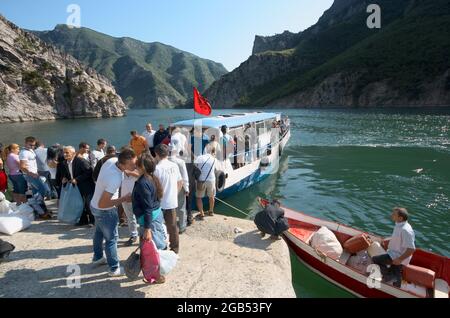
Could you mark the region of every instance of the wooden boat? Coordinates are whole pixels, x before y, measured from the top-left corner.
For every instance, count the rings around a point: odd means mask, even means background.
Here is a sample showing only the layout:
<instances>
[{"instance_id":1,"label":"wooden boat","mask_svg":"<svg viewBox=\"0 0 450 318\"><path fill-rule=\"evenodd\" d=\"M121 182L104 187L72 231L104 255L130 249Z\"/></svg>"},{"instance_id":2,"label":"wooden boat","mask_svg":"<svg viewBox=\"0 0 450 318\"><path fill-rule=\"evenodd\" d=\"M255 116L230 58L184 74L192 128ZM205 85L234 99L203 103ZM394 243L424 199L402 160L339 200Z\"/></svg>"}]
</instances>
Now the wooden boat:
<instances>
[{"instance_id":1,"label":"wooden boat","mask_svg":"<svg viewBox=\"0 0 450 318\"><path fill-rule=\"evenodd\" d=\"M450 270L450 258L419 249L416 250L409 265L404 267L402 287L398 289L391 284L372 280L374 272L365 273L347 264L350 254L344 250L344 252L339 260L334 260L311 246L309 242L314 233L322 227L326 227L334 233L342 245L350 238L363 234L368 235L373 242L377 242L386 247L387 239L331 221L322 220L288 208L282 207L289 222L290 228L283 236L289 247L297 256L300 262L312 271L337 286L359 297L376 298L449 298ZM268 205L268 200L258 199L262 206ZM425 274L427 283L423 283ZM409 273L407 278L405 273ZM427 284L427 286L419 284Z\"/></svg>"}]
</instances>

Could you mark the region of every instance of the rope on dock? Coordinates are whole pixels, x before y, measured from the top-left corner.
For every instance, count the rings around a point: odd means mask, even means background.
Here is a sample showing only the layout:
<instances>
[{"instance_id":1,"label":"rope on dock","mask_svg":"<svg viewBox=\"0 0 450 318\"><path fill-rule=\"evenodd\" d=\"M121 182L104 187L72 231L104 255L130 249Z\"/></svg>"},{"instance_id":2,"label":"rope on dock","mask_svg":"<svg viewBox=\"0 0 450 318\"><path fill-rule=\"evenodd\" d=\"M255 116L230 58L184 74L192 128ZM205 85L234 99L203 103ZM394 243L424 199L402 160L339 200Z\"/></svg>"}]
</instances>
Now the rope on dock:
<instances>
[{"instance_id":1,"label":"rope on dock","mask_svg":"<svg viewBox=\"0 0 450 318\"><path fill-rule=\"evenodd\" d=\"M238 207L233 206L230 204L216 197L215 199L224 204L237 211L241 213L247 217L249 217L249 214L245 213L244 211L237 208Z\"/></svg>"}]
</instances>

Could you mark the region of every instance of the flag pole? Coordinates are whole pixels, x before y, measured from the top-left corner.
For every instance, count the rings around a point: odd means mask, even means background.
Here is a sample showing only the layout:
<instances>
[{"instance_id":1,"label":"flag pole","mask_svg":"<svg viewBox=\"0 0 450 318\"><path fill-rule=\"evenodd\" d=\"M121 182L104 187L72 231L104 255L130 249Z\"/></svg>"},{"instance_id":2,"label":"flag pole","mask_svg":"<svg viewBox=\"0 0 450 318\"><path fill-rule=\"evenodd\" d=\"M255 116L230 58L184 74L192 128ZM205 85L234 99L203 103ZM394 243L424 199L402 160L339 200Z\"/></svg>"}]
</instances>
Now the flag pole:
<instances>
[{"instance_id":1,"label":"flag pole","mask_svg":"<svg viewBox=\"0 0 450 318\"><path fill-rule=\"evenodd\" d=\"M194 120L194 126L195 124L196 117L195 106L195 86L193 90L194 91L193 94L193 104Z\"/></svg>"}]
</instances>

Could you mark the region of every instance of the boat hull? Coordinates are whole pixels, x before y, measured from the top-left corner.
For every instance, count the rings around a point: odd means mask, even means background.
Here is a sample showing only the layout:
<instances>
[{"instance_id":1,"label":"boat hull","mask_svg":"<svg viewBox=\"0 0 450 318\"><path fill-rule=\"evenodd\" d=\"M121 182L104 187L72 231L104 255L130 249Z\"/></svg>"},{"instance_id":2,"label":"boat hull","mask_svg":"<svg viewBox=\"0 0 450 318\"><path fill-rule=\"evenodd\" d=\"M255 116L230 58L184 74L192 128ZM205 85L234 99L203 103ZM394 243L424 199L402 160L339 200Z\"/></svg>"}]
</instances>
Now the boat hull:
<instances>
[{"instance_id":1,"label":"boat hull","mask_svg":"<svg viewBox=\"0 0 450 318\"><path fill-rule=\"evenodd\" d=\"M338 269L324 262L323 260L308 252L296 244L289 238L285 237L286 242L290 248L297 256L298 260L310 270L319 275L331 283L356 296L362 298L394 298L396 297L381 290L373 288L369 288L366 281L362 282L356 278L349 276ZM361 279L368 279L362 275ZM411 296L409 295L402 295L405 297Z\"/></svg>"},{"instance_id":2,"label":"boat hull","mask_svg":"<svg viewBox=\"0 0 450 318\"><path fill-rule=\"evenodd\" d=\"M369 273L363 273L347 265L347 260L335 260L314 249L309 243L309 239L314 232L321 227L325 226L340 236L354 237L355 236L365 234L374 242L382 243L384 238L338 223L320 219L283 207L285 215L292 227L283 233L283 237L290 248L297 256L300 262L311 270L330 282L348 292L358 297L377 298L423 298L429 296L419 291L415 292L395 287L389 284L371 279ZM448 282L448 264L449 262L447 258L418 249L415 253L413 258L410 264L433 270L436 274L436 278L441 280L444 283ZM367 270L376 270L376 267L368 267Z\"/></svg>"},{"instance_id":3,"label":"boat hull","mask_svg":"<svg viewBox=\"0 0 450 318\"><path fill-rule=\"evenodd\" d=\"M247 168L243 168L228 172L231 180L239 180L227 185L223 191L217 194L217 198L223 199L235 194L256 184L277 173L279 168L279 163L283 150L286 146L291 136L289 129L279 143L272 149L272 153L270 157L270 165L261 170L260 165L261 160L256 161Z\"/></svg>"}]
</instances>

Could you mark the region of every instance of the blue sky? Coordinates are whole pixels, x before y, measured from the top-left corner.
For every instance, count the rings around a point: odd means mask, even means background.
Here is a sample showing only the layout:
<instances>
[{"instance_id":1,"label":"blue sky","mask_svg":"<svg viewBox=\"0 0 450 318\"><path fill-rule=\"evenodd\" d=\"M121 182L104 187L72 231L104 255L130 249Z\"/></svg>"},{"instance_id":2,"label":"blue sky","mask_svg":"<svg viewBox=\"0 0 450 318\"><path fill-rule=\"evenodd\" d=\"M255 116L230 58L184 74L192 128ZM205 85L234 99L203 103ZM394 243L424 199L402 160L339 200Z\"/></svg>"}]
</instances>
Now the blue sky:
<instances>
[{"instance_id":1,"label":"blue sky","mask_svg":"<svg viewBox=\"0 0 450 318\"><path fill-rule=\"evenodd\" d=\"M20 27L35 30L52 30L56 24L65 23L69 15L66 11L68 4L78 4L81 9L81 25L116 37L126 36L147 42L161 42L223 64L228 70L232 70L250 56L255 35L273 35L288 30L296 33L316 23L322 13L331 6L333 0L136 0L37 0L0 0L0 13Z\"/></svg>"}]
</instances>

